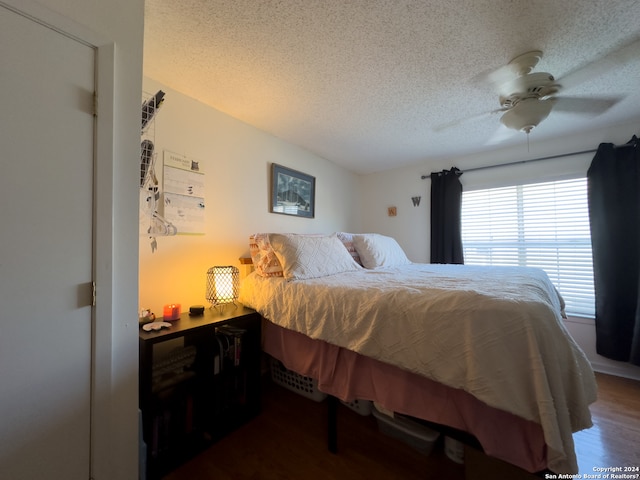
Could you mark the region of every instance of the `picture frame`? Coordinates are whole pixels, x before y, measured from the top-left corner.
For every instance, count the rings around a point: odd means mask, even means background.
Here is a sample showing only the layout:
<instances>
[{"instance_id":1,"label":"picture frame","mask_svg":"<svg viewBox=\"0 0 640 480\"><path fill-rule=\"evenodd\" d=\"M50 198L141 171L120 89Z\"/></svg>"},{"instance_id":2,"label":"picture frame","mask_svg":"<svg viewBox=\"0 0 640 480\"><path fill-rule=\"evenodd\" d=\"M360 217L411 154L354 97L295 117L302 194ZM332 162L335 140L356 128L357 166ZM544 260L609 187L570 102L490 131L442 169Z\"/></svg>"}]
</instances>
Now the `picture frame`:
<instances>
[{"instance_id":1,"label":"picture frame","mask_svg":"<svg viewBox=\"0 0 640 480\"><path fill-rule=\"evenodd\" d=\"M283 166L278 164L273 163L271 169L271 191L270 212L275 213L308 218L314 218L315 214L315 177Z\"/></svg>"}]
</instances>

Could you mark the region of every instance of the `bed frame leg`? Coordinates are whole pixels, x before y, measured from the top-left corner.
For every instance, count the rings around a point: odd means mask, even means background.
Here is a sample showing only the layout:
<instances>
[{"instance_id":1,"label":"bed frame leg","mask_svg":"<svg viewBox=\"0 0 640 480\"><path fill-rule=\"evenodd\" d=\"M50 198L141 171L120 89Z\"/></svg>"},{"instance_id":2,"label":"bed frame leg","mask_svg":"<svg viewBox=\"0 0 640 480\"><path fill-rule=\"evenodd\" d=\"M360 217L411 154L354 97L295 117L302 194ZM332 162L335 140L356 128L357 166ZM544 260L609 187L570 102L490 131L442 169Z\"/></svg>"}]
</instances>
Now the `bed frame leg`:
<instances>
[{"instance_id":1,"label":"bed frame leg","mask_svg":"<svg viewBox=\"0 0 640 480\"><path fill-rule=\"evenodd\" d=\"M328 405L328 448L329 452L333 453L337 453L337 419L338 399L330 394L327 399Z\"/></svg>"}]
</instances>

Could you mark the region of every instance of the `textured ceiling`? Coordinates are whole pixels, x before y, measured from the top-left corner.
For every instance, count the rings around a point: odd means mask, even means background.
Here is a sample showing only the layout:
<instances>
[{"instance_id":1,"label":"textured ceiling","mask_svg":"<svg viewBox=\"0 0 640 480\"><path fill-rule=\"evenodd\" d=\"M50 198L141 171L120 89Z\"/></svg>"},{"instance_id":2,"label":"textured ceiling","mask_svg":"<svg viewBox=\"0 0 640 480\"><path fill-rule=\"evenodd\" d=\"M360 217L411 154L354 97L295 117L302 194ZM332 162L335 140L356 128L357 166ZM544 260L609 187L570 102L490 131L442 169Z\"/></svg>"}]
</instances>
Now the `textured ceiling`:
<instances>
[{"instance_id":1,"label":"textured ceiling","mask_svg":"<svg viewBox=\"0 0 640 480\"><path fill-rule=\"evenodd\" d=\"M498 96L483 75L500 67L519 54L535 49L545 53L535 70L550 72L559 82L573 71L571 86L560 91L561 96L622 99L601 115L580 115L554 110L530 135L531 143L580 131L640 119L640 4L635 0L253 0L146 0L144 66L145 75L219 110L358 173L368 173L527 142L525 133L500 134L499 114L476 116L499 108Z\"/></svg>"}]
</instances>

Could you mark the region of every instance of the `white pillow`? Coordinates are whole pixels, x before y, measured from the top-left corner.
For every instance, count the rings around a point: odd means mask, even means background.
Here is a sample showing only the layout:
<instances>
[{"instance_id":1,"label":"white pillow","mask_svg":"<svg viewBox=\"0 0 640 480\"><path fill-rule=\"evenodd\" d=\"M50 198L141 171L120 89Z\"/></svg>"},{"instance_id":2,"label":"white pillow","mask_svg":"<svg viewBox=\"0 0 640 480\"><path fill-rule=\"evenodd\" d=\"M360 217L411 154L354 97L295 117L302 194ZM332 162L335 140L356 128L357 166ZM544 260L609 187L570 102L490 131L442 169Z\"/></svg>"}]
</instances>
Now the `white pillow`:
<instances>
[{"instance_id":1,"label":"white pillow","mask_svg":"<svg viewBox=\"0 0 640 480\"><path fill-rule=\"evenodd\" d=\"M405 253L394 238L377 234L362 234L353 236L353 243L360 257L362 264L365 268L371 269L384 266L392 266L410 264L411 262L407 257Z\"/></svg>"},{"instance_id":2,"label":"white pillow","mask_svg":"<svg viewBox=\"0 0 640 480\"><path fill-rule=\"evenodd\" d=\"M344 272L362 269L355 261L335 234L324 236L288 234L269 234L269 241L283 269L283 275L287 280L316 278Z\"/></svg>"}]
</instances>

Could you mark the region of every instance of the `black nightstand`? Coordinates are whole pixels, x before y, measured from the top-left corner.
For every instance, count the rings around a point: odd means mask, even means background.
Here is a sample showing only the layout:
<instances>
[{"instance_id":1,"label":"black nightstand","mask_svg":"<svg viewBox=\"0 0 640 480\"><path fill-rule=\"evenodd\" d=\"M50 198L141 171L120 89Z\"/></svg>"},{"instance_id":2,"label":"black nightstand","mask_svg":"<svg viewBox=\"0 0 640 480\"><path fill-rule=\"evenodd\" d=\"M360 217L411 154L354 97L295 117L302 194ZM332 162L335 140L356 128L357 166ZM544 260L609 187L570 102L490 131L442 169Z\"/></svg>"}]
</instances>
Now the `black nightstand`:
<instances>
[{"instance_id":1,"label":"black nightstand","mask_svg":"<svg viewBox=\"0 0 640 480\"><path fill-rule=\"evenodd\" d=\"M258 414L260 409L260 381L261 317L257 312L241 305L235 307L231 304L222 309L205 309L204 315L194 317L184 314L167 329L149 332L139 330L139 405L142 412L143 436L147 451L146 464L147 480L159 478Z\"/></svg>"}]
</instances>

